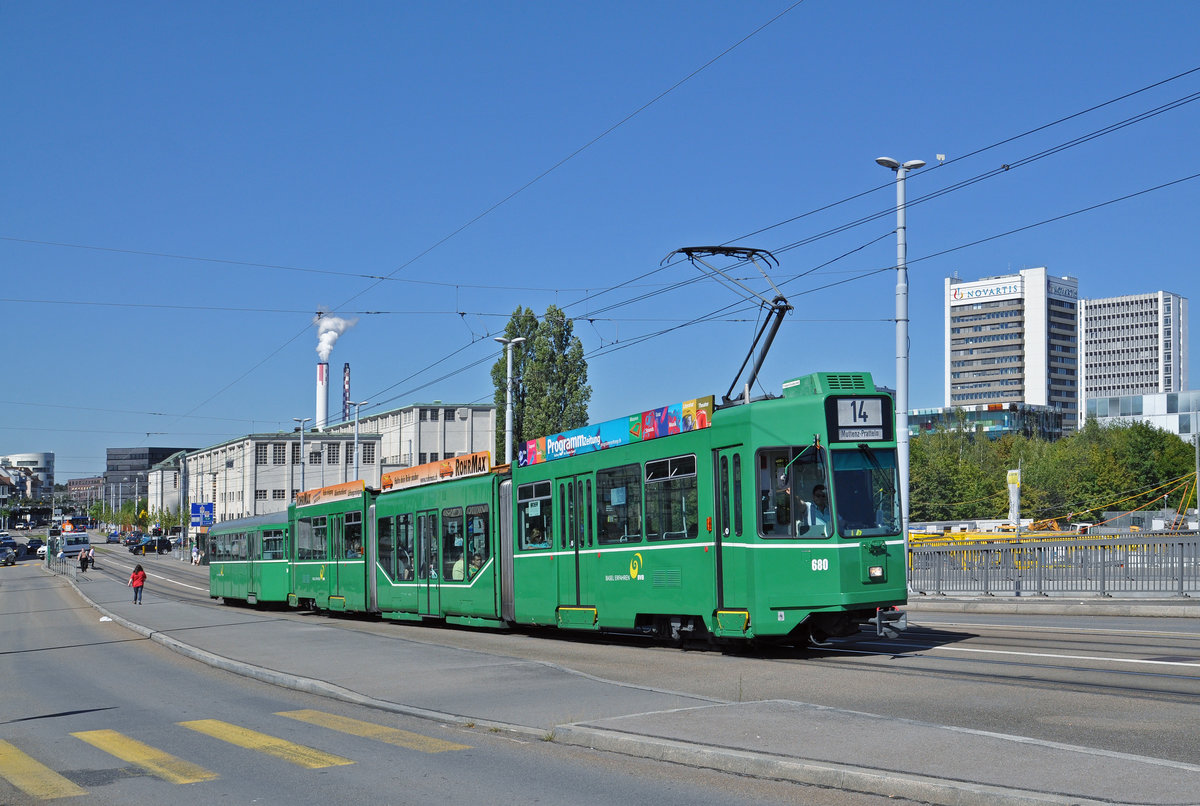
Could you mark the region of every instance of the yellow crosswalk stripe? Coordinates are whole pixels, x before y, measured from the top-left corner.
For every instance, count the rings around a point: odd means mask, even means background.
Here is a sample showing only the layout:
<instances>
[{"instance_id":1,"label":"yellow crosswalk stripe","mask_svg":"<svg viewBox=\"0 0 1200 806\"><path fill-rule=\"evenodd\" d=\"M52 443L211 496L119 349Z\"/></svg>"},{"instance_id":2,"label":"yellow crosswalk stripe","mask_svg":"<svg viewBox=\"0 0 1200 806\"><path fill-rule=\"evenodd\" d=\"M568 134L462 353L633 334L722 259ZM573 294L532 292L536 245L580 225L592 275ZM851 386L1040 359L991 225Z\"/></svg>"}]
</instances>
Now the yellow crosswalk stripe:
<instances>
[{"instance_id":1,"label":"yellow crosswalk stripe","mask_svg":"<svg viewBox=\"0 0 1200 806\"><path fill-rule=\"evenodd\" d=\"M436 753L457 750L470 749L470 745L464 745L368 722L309 709L292 711L277 712L278 715L348 734L373 739L406 748L429 753Z\"/></svg>"},{"instance_id":2,"label":"yellow crosswalk stripe","mask_svg":"<svg viewBox=\"0 0 1200 806\"><path fill-rule=\"evenodd\" d=\"M217 774L197 765L169 754L112 730L92 730L70 734L113 756L142 768L159 778L175 784L187 784L218 779Z\"/></svg>"},{"instance_id":3,"label":"yellow crosswalk stripe","mask_svg":"<svg viewBox=\"0 0 1200 806\"><path fill-rule=\"evenodd\" d=\"M8 742L0 740L0 774L14 786L31 796L40 799L51 799L84 795L87 791L29 756Z\"/></svg>"},{"instance_id":4,"label":"yellow crosswalk stripe","mask_svg":"<svg viewBox=\"0 0 1200 806\"><path fill-rule=\"evenodd\" d=\"M182 726L237 746L271 755L288 762L309 768L319 768L355 764L353 760L326 753L313 748L297 744L275 737L218 720L205 719L176 723Z\"/></svg>"}]
</instances>

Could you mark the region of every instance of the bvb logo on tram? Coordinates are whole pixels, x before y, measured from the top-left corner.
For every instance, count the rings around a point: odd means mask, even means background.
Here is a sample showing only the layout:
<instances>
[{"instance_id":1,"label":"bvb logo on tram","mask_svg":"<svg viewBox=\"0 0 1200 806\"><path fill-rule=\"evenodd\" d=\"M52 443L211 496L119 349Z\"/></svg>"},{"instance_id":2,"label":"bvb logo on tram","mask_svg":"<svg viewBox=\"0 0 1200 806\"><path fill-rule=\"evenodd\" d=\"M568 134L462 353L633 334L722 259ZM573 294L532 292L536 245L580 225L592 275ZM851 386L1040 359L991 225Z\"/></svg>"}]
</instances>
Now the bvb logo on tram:
<instances>
[{"instance_id":1,"label":"bvb logo on tram","mask_svg":"<svg viewBox=\"0 0 1200 806\"><path fill-rule=\"evenodd\" d=\"M632 581L636 581L645 577L639 574L643 560L640 552L634 554L630 564L630 572L629 577Z\"/></svg>"}]
</instances>

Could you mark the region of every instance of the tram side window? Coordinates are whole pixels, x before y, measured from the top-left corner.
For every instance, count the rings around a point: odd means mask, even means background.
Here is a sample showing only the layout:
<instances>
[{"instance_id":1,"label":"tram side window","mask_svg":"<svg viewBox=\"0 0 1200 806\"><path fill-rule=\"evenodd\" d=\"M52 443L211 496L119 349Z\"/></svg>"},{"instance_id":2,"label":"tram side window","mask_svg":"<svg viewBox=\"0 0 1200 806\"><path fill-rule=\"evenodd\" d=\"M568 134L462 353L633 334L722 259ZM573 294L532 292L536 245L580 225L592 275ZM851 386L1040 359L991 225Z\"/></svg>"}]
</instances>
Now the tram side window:
<instances>
[{"instance_id":1,"label":"tram side window","mask_svg":"<svg viewBox=\"0 0 1200 806\"><path fill-rule=\"evenodd\" d=\"M642 541L642 474L640 465L632 464L598 471L596 477L600 529L599 542L603 544L638 542Z\"/></svg>"},{"instance_id":2,"label":"tram side window","mask_svg":"<svg viewBox=\"0 0 1200 806\"><path fill-rule=\"evenodd\" d=\"M403 514L396 517L396 564L395 579L399 581L412 581L414 573L414 516L410 514Z\"/></svg>"},{"instance_id":3,"label":"tram side window","mask_svg":"<svg viewBox=\"0 0 1200 806\"><path fill-rule=\"evenodd\" d=\"M695 538L698 533L698 492L695 455L690 455L659 460L646 463L645 493L646 535L647 540L666 540Z\"/></svg>"},{"instance_id":4,"label":"tram side window","mask_svg":"<svg viewBox=\"0 0 1200 806\"><path fill-rule=\"evenodd\" d=\"M345 556L351 559L359 559L363 557L363 540L362 513L358 511L345 513L344 534Z\"/></svg>"},{"instance_id":5,"label":"tram side window","mask_svg":"<svg viewBox=\"0 0 1200 806\"><path fill-rule=\"evenodd\" d=\"M803 535L814 537L829 536L832 532L830 515L825 497L825 479L819 449L810 446L763 449L757 453L756 488L760 534L769 537L780 537Z\"/></svg>"},{"instance_id":6,"label":"tram side window","mask_svg":"<svg viewBox=\"0 0 1200 806\"><path fill-rule=\"evenodd\" d=\"M519 535L519 543L522 550L550 548L552 536L551 532L552 518L551 484L548 480L518 486L517 501Z\"/></svg>"},{"instance_id":7,"label":"tram side window","mask_svg":"<svg viewBox=\"0 0 1200 806\"><path fill-rule=\"evenodd\" d=\"M246 533L235 533L230 536L231 541L230 548L230 555L232 560L243 560L247 559L246 542Z\"/></svg>"},{"instance_id":8,"label":"tram side window","mask_svg":"<svg viewBox=\"0 0 1200 806\"><path fill-rule=\"evenodd\" d=\"M378 556L378 562L385 571L388 577L394 580L398 578L396 573L395 564L396 554L394 536L394 519L390 517L378 518L377 524Z\"/></svg>"},{"instance_id":9,"label":"tram side window","mask_svg":"<svg viewBox=\"0 0 1200 806\"><path fill-rule=\"evenodd\" d=\"M298 519L296 523L296 560L323 560L327 558L327 519L324 515L319 517Z\"/></svg>"},{"instance_id":10,"label":"tram side window","mask_svg":"<svg viewBox=\"0 0 1200 806\"><path fill-rule=\"evenodd\" d=\"M466 548L464 553L466 578L471 579L487 562L490 556L490 534L489 507L485 504L468 506L466 510Z\"/></svg>"},{"instance_id":11,"label":"tram side window","mask_svg":"<svg viewBox=\"0 0 1200 806\"><path fill-rule=\"evenodd\" d=\"M286 559L288 554L287 544L288 540L288 534L286 529L269 529L263 532L263 560L279 560Z\"/></svg>"},{"instance_id":12,"label":"tram side window","mask_svg":"<svg viewBox=\"0 0 1200 806\"><path fill-rule=\"evenodd\" d=\"M443 571L442 578L453 581L462 581L465 577L463 514L463 507L445 508L442 512L443 533L442 538L442 557Z\"/></svg>"},{"instance_id":13,"label":"tram side window","mask_svg":"<svg viewBox=\"0 0 1200 806\"><path fill-rule=\"evenodd\" d=\"M227 561L232 559L232 553L230 549L231 542L229 534L219 534L211 537L210 544L210 557L212 561Z\"/></svg>"}]
</instances>

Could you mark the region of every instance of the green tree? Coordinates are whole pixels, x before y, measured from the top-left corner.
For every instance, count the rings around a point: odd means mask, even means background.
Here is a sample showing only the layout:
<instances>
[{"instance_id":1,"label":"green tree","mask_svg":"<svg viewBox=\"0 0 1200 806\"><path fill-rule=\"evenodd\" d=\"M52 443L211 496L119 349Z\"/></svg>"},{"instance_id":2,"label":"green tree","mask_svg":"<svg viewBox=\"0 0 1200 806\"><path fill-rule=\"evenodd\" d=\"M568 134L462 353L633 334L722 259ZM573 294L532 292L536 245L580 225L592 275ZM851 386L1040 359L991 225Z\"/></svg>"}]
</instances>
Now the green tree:
<instances>
[{"instance_id":1,"label":"green tree","mask_svg":"<svg viewBox=\"0 0 1200 806\"><path fill-rule=\"evenodd\" d=\"M516 446L527 440L587 425L591 389L587 382L587 366L580 339L573 334L573 322L556 306L550 305L540 322L531 309L517 307L505 329L505 339L526 338L525 342L513 348L513 410L514 458L518 452ZM495 388L494 402L499 413L498 422L504 422L507 397L507 350L492 368L492 377ZM504 429L498 426L495 456L504 456Z\"/></svg>"},{"instance_id":2,"label":"green tree","mask_svg":"<svg viewBox=\"0 0 1200 806\"><path fill-rule=\"evenodd\" d=\"M962 428L964 422L960 417L960 430L926 433L910 441L910 516L914 521L1003 518L1007 516L1006 469L1022 468L1021 515L1036 519L1055 518L1061 522L1096 521L1103 510L1133 508L1150 505L1168 491L1161 487L1194 471L1194 449L1177 436L1144 423L1102 427L1091 421L1072 436L1052 442L1012 434L995 441ZM1173 508L1182 509L1194 501L1181 502L1181 491L1166 502Z\"/></svg>"}]
</instances>

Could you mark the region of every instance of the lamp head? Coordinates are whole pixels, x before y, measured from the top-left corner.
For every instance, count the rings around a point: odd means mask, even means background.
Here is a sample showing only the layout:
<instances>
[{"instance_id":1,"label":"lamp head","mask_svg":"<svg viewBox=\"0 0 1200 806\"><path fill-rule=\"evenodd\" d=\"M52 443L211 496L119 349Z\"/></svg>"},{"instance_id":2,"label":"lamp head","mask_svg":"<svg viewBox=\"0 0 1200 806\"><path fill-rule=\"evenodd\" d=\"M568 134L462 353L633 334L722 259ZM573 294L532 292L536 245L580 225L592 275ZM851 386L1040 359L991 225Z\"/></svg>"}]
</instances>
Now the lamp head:
<instances>
[{"instance_id":1,"label":"lamp head","mask_svg":"<svg viewBox=\"0 0 1200 806\"><path fill-rule=\"evenodd\" d=\"M918 159L919 160L911 160L904 163L902 167L909 170L918 168L926 166L926 162Z\"/></svg>"},{"instance_id":2,"label":"lamp head","mask_svg":"<svg viewBox=\"0 0 1200 806\"><path fill-rule=\"evenodd\" d=\"M878 157L875 161L882 166L894 170L899 170L900 164L897 160L887 157Z\"/></svg>"}]
</instances>

